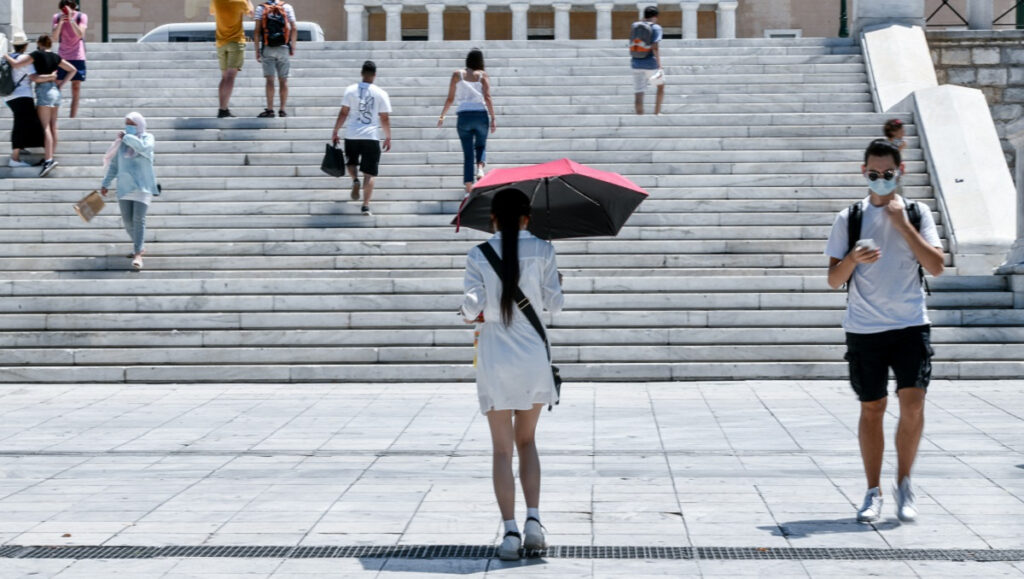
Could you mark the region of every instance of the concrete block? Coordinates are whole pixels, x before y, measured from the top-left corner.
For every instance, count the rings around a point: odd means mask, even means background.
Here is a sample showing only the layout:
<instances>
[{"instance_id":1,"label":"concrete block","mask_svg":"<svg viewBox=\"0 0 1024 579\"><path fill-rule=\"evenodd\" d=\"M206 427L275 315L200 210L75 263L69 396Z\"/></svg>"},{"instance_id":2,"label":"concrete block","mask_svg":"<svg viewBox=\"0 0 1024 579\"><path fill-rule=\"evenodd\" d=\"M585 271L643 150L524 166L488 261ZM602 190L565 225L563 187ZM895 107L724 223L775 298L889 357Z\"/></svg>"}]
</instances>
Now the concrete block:
<instances>
[{"instance_id":1,"label":"concrete block","mask_svg":"<svg viewBox=\"0 0 1024 579\"><path fill-rule=\"evenodd\" d=\"M990 86L1006 86L1008 79L1008 70L1005 68L980 68L977 72L977 82L979 85Z\"/></svg>"},{"instance_id":2,"label":"concrete block","mask_svg":"<svg viewBox=\"0 0 1024 579\"><path fill-rule=\"evenodd\" d=\"M1009 68L1009 77L1008 82L1012 85L1020 84L1024 84L1024 66L1014 66Z\"/></svg>"},{"instance_id":3,"label":"concrete block","mask_svg":"<svg viewBox=\"0 0 1024 579\"><path fill-rule=\"evenodd\" d=\"M1009 48L1005 50L1006 54L1006 58L1009 64L1024 64L1024 48Z\"/></svg>"},{"instance_id":4,"label":"concrete block","mask_svg":"<svg viewBox=\"0 0 1024 579\"><path fill-rule=\"evenodd\" d=\"M972 59L972 53L971 49L965 48L945 48L941 51L942 61L942 65L956 65L965 66L973 64Z\"/></svg>"},{"instance_id":5,"label":"concrete block","mask_svg":"<svg viewBox=\"0 0 1024 579\"><path fill-rule=\"evenodd\" d=\"M951 68L947 70L947 80L949 84L960 84L962 85L973 84L977 82L978 70L974 68L961 67L959 68Z\"/></svg>"},{"instance_id":6,"label":"concrete block","mask_svg":"<svg viewBox=\"0 0 1024 579\"><path fill-rule=\"evenodd\" d=\"M974 65L989 65L1000 64L1002 55L1000 49L997 47L993 48L989 47L984 47L980 48L971 48L971 60Z\"/></svg>"}]
</instances>

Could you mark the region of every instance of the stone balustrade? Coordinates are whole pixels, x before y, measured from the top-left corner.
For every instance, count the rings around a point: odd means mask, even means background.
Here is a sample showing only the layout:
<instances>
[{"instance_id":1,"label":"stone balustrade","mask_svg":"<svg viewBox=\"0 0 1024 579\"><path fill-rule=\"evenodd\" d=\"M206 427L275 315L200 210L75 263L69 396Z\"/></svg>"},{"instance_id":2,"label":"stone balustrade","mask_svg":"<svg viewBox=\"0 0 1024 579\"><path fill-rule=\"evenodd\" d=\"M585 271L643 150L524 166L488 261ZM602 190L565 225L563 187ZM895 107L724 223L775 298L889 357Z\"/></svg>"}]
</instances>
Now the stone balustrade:
<instances>
[{"instance_id":1,"label":"stone balustrade","mask_svg":"<svg viewBox=\"0 0 1024 579\"><path fill-rule=\"evenodd\" d=\"M636 2L541 0L528 0L508 2L497 0L346 0L345 7L348 19L347 41L361 41L366 39L368 9L382 9L386 14L386 41L402 40L402 13L405 8L428 12L428 41L444 41L444 12L451 8L466 9L470 12L470 39L476 41L486 40L486 13L490 10L510 11L512 15L512 40L526 40L528 36L528 14L531 9L541 9L554 12L554 39L567 41L570 37L570 13L575 10L596 12L596 38L601 39L612 39L612 13L617 8L636 7L639 16L648 5L659 5L664 9L665 4L654 1ZM677 0L682 12L682 35L685 40L698 38L697 16L700 10L715 10L717 14L717 38L736 38L736 12L739 0Z\"/></svg>"}]
</instances>

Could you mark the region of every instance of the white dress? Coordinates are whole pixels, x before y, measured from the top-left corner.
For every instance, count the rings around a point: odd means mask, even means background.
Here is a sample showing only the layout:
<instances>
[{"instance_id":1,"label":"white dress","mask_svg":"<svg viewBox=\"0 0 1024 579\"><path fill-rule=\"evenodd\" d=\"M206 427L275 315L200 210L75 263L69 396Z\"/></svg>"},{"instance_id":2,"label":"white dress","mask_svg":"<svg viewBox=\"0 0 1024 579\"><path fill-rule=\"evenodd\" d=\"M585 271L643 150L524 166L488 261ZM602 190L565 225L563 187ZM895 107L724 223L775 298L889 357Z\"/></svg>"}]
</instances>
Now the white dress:
<instances>
[{"instance_id":1,"label":"white dress","mask_svg":"<svg viewBox=\"0 0 1024 579\"><path fill-rule=\"evenodd\" d=\"M477 369L477 387L482 414L492 410L530 410L536 403L552 404L558 400L544 343L525 315L516 307L511 325L506 327L501 320L500 307L501 285L500 278L477 246L468 253L464 287L465 291L462 313L466 320L473 320L483 311L485 320L480 329ZM520 231L518 245L520 273L519 286L539 315L543 309L556 314L563 307L563 296L558 278L554 247L550 243L537 238L527 231ZM488 241L501 257L501 234L497 233Z\"/></svg>"}]
</instances>

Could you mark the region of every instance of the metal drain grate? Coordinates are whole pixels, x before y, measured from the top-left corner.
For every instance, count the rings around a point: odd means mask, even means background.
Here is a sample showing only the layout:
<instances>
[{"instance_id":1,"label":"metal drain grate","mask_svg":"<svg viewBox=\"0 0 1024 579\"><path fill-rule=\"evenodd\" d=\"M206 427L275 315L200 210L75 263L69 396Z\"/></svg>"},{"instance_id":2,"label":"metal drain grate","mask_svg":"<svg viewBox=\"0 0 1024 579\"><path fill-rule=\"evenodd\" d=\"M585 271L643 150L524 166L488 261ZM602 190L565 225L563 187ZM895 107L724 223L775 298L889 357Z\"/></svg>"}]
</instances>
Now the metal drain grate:
<instances>
[{"instance_id":1,"label":"metal drain grate","mask_svg":"<svg viewBox=\"0 0 1024 579\"><path fill-rule=\"evenodd\" d=\"M489 545L332 546L170 546L158 547L136 546L27 546L10 545L0 547L0 558L39 559L141 559L164 558L263 558L286 559L385 558L410 559L478 559L495 557L495 547ZM682 559L743 560L852 560L907 561L913 560L990 562L1007 561L1024 561L1024 549L1000 550L924 549L708 547L608 546L552 546L544 552L530 552L526 556L556 559L628 559L651 560Z\"/></svg>"}]
</instances>

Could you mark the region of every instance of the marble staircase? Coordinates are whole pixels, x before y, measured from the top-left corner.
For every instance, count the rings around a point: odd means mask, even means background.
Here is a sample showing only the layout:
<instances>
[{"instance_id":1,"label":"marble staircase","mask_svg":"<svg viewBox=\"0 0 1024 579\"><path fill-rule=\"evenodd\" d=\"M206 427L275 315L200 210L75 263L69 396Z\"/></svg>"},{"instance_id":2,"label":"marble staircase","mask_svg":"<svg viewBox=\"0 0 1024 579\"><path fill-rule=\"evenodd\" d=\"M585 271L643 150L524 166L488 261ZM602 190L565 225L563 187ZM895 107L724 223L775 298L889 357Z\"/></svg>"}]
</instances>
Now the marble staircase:
<instances>
[{"instance_id":1,"label":"marble staircase","mask_svg":"<svg viewBox=\"0 0 1024 579\"><path fill-rule=\"evenodd\" d=\"M263 107L263 79L250 53L231 106L240 119L214 120L218 74L211 47L192 45L94 45L79 119L60 119L59 168L41 180L35 168L0 170L0 382L471 381L472 331L457 318L464 254L485 235L447 225L461 201L461 153L453 125L435 128L450 72L461 65L468 42L303 44L293 64L288 119L255 119ZM634 116L627 54L619 41L484 42L500 127L488 144L491 168L536 163L564 157L627 176L651 193L617 238L556 241L567 296L565 312L549 318L556 360L568 380L659 380L845 377L841 321L846 294L827 288L822 250L835 213L864 194L859 157L888 116L874 113L860 48L837 39L744 40L666 42L662 52L670 85L663 116ZM937 377L990 379L1023 374L1024 311L1014 309L1005 277L957 276L956 264L947 261L947 274L931 281ZM89 225L72 213L70 204L100 183L102 155L129 110L143 112L158 140L158 170L165 193L151 208L145 272L129 272L129 245L113 204ZM394 151L384 155L371 218L348 200L347 182L322 175L318 165L344 90L367 57L378 62L378 82L393 98ZM936 206L911 115L903 114L908 135L906 196ZM0 118L0 130L10 129L10 115ZM943 215L934 214L945 239Z\"/></svg>"}]
</instances>

